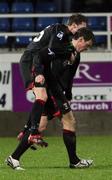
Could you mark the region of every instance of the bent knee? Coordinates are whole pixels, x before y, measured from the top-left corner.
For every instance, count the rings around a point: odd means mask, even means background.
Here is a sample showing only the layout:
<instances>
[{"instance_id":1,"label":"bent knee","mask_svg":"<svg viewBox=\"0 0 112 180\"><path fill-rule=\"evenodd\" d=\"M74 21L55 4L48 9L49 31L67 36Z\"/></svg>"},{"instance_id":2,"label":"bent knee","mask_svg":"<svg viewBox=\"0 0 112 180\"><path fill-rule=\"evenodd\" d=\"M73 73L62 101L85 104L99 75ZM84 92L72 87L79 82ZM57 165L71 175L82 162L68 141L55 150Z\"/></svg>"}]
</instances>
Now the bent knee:
<instances>
[{"instance_id":1,"label":"bent knee","mask_svg":"<svg viewBox=\"0 0 112 180\"><path fill-rule=\"evenodd\" d=\"M63 126L65 129L69 129L72 130L76 128L76 120L73 114L74 113L69 113L71 112L68 113L64 115L63 114L62 122Z\"/></svg>"},{"instance_id":2,"label":"bent knee","mask_svg":"<svg viewBox=\"0 0 112 180\"><path fill-rule=\"evenodd\" d=\"M75 118L68 118L70 119L66 118L62 118L62 122L63 124L67 124L73 126L77 125L76 124L76 122Z\"/></svg>"},{"instance_id":3,"label":"bent knee","mask_svg":"<svg viewBox=\"0 0 112 180\"><path fill-rule=\"evenodd\" d=\"M38 87L40 88L34 88L33 91L35 95L36 99L40 99L46 102L48 98L46 90L46 88L42 88Z\"/></svg>"}]
</instances>

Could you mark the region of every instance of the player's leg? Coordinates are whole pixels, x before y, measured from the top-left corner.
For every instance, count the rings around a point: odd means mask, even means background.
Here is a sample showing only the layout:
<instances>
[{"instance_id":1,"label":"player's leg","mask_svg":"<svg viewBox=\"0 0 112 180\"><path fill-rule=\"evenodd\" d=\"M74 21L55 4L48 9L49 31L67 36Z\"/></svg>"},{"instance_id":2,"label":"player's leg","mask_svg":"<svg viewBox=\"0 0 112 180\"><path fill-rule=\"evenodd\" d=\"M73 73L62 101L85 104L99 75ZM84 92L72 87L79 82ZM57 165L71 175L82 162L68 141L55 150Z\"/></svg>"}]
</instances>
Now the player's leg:
<instances>
[{"instance_id":1,"label":"player's leg","mask_svg":"<svg viewBox=\"0 0 112 180\"><path fill-rule=\"evenodd\" d=\"M62 121L63 129L63 140L67 150L69 158L70 164L73 163L77 164L80 160L77 155L76 152L76 135L75 133L76 129L75 131L76 122L72 112L69 104L64 96L63 97L64 101L63 102L58 100L59 101L57 101L60 106L60 109L63 115L62 116L61 123Z\"/></svg>"},{"instance_id":2,"label":"player's leg","mask_svg":"<svg viewBox=\"0 0 112 180\"><path fill-rule=\"evenodd\" d=\"M45 87L45 83L43 84L41 84L37 82L36 81L35 85L32 90L33 90L36 99L33 105L31 113L31 133L28 139L29 139L29 142L37 143L37 140L40 139L40 134L38 130L39 125L41 116L43 112L44 108L44 105L47 100L47 92Z\"/></svg>"},{"instance_id":3,"label":"player's leg","mask_svg":"<svg viewBox=\"0 0 112 180\"><path fill-rule=\"evenodd\" d=\"M46 115L42 115L41 118L40 123L38 129L38 130L40 133L44 131L45 130L46 130L48 122L48 119ZM23 137L28 129L30 129L31 125L30 119L30 115L29 117L27 125L26 123L23 130L18 134L17 138L18 140L22 140ZM29 125L28 126L28 124L29 124Z\"/></svg>"},{"instance_id":4,"label":"player's leg","mask_svg":"<svg viewBox=\"0 0 112 180\"><path fill-rule=\"evenodd\" d=\"M54 106L54 102L53 97L51 97L48 93L48 99L46 103L45 102L44 110L42 114L38 130L40 132L44 131L46 128L48 123L48 119L51 120L53 116L53 114L57 112L58 111ZM23 138L23 137L26 131L30 128L31 128L31 113L30 113L26 124L24 126L23 130L19 133L17 137L19 141L20 140ZM35 99L35 98L32 90L30 90L30 95L29 99L31 103L33 101L31 100L32 98L34 103Z\"/></svg>"},{"instance_id":5,"label":"player's leg","mask_svg":"<svg viewBox=\"0 0 112 180\"><path fill-rule=\"evenodd\" d=\"M27 130L25 133L25 134L22 139L19 143L17 147L11 155L7 158L6 163L12 168L16 170L21 170L20 163L19 162L21 157L27 150L31 145L31 143L28 143L28 138L30 134L30 130Z\"/></svg>"},{"instance_id":6,"label":"player's leg","mask_svg":"<svg viewBox=\"0 0 112 180\"><path fill-rule=\"evenodd\" d=\"M41 118L38 130L40 132L38 133L42 133L45 129L46 130L48 122L48 120L46 115L42 115ZM28 122L27 125L25 125L23 130L19 133L17 137L19 141L21 141L25 134L28 129L30 129L31 126L28 126ZM42 145L42 143L44 147L45 145L45 148L48 143L45 142L41 136L41 144L40 143L38 144L38 142L36 146L35 144L33 144L29 147L33 150L36 150L37 149L37 145L39 145L43 146ZM30 117L29 115L29 119L30 121Z\"/></svg>"},{"instance_id":7,"label":"player's leg","mask_svg":"<svg viewBox=\"0 0 112 180\"><path fill-rule=\"evenodd\" d=\"M11 167L14 169L19 170L24 170L20 167L20 163L19 162L22 155L26 152L29 147L32 147L32 143L30 143L28 142L28 138L31 132L29 132L31 131L27 129L25 132L24 136L23 137L17 147L11 155L7 158L6 163ZM47 123L48 123L47 118L47 116L42 116L41 119L39 126L39 131L41 132L46 129ZM47 147L47 143L45 142L42 143L44 144L39 144L43 146L44 145L46 147Z\"/></svg>"},{"instance_id":8,"label":"player's leg","mask_svg":"<svg viewBox=\"0 0 112 180\"><path fill-rule=\"evenodd\" d=\"M19 141L22 140L23 136L24 136L26 131L29 129L30 129L31 125L31 115L30 113L27 121L27 122L24 126L24 127L18 135L17 138Z\"/></svg>"},{"instance_id":9,"label":"player's leg","mask_svg":"<svg viewBox=\"0 0 112 180\"><path fill-rule=\"evenodd\" d=\"M76 149L76 121L74 116L72 112L73 111L68 111L70 112L65 113L62 118L63 130L63 137L64 143L66 147L68 153L70 164L70 168L80 168L89 167L92 163L94 161L90 160L79 160L81 159L77 156Z\"/></svg>"},{"instance_id":10,"label":"player's leg","mask_svg":"<svg viewBox=\"0 0 112 180\"><path fill-rule=\"evenodd\" d=\"M65 95L62 93L61 92L61 91L58 87L58 93L56 100L62 114L63 114L62 118L63 130L63 140L67 150L69 158L70 166L71 168L78 167L88 167L92 164L92 160L79 160L81 159L77 156L76 149L76 121L72 111L71 112L71 108L67 100L66 99Z\"/></svg>"},{"instance_id":11,"label":"player's leg","mask_svg":"<svg viewBox=\"0 0 112 180\"><path fill-rule=\"evenodd\" d=\"M64 95L62 90L60 86L58 85L60 84L56 84L55 87L51 86L51 91L59 108L61 112L61 114L63 114L62 118L63 130L63 137L64 143L66 147L68 154L70 162L70 164L74 162L76 164L81 160L77 157L76 152L76 139L75 130L74 123L75 125L75 120L71 111L70 105L69 104L66 99L65 95ZM71 123L68 122L71 121Z\"/></svg>"},{"instance_id":12,"label":"player's leg","mask_svg":"<svg viewBox=\"0 0 112 180\"><path fill-rule=\"evenodd\" d=\"M10 155L7 159L7 164L11 166L13 169L22 170L20 167L19 169L20 165L19 161L21 157L24 153L25 153L28 148L33 146L33 150L34 148L33 144L28 142L28 138L30 134L31 133L29 129L27 129L24 134L24 135L21 140L17 147L11 155L11 157ZM40 122L39 127L38 131L39 129L39 132L42 132L46 129L48 121L47 118L47 116L42 116ZM10 162L11 160L12 162L12 163ZM46 145L45 147L47 147ZM47 143L46 144L47 146Z\"/></svg>"},{"instance_id":13,"label":"player's leg","mask_svg":"<svg viewBox=\"0 0 112 180\"><path fill-rule=\"evenodd\" d=\"M47 116L43 115L42 114L41 118L38 130L40 131L38 132L44 132L42 131L46 130L48 122Z\"/></svg>"},{"instance_id":14,"label":"player's leg","mask_svg":"<svg viewBox=\"0 0 112 180\"><path fill-rule=\"evenodd\" d=\"M30 114L31 116L31 133L29 137L29 142L34 142L36 143L39 138L40 140L40 135L38 131L38 129L40 121L41 116L43 111L44 105L47 99L47 95L46 91L45 80L44 76L40 73L41 74L37 74L36 69L37 68L32 67L32 66L34 59L35 59L39 58L37 50L37 55L36 53L33 57L32 53L23 53L25 54L21 57L20 64L20 68L23 79L24 84L27 90L32 89L35 96L35 103L34 101L33 106ZM41 61L38 59L39 63Z\"/></svg>"},{"instance_id":15,"label":"player's leg","mask_svg":"<svg viewBox=\"0 0 112 180\"><path fill-rule=\"evenodd\" d=\"M64 143L66 147L69 157L70 164L74 163L77 164L80 160L77 155L76 152L76 137L75 128L75 124L76 122L74 117L72 113L72 111L70 111L63 115L62 119L61 123L62 121L63 129L63 137Z\"/></svg>"},{"instance_id":16,"label":"player's leg","mask_svg":"<svg viewBox=\"0 0 112 180\"><path fill-rule=\"evenodd\" d=\"M47 114L48 112L47 113L48 110L46 110L46 106L47 108L48 109L53 106L52 105L51 103L48 103L49 99L48 99L45 105L44 110L42 114L39 126L38 131L40 133L46 129L47 125L48 117L47 119ZM23 137L26 131L31 128L31 114L29 114L29 117L26 124L25 125L23 130L19 133L17 137L19 141L20 140L23 138ZM38 148L34 145L31 145L31 149L35 150ZM34 99L35 99L34 96L34 93L32 97L31 95L32 95L30 92L30 98L34 97L33 98ZM51 114L52 109L48 111L50 111ZM51 106L49 105L51 104Z\"/></svg>"},{"instance_id":17,"label":"player's leg","mask_svg":"<svg viewBox=\"0 0 112 180\"><path fill-rule=\"evenodd\" d=\"M75 120L72 114L70 106L66 99L65 95L64 95L62 90L59 84L57 83L55 87L55 89L52 85L51 88L53 89L51 89L54 96L57 104L61 112L61 114L63 114L62 118L63 130L63 140L67 150L69 158L70 164L73 163L77 164L80 160L77 156L76 153L76 138L74 126L75 122ZM68 122L71 121L71 123Z\"/></svg>"},{"instance_id":18,"label":"player's leg","mask_svg":"<svg viewBox=\"0 0 112 180\"><path fill-rule=\"evenodd\" d=\"M42 115L41 118L38 130L40 133L44 131L45 130L46 130L48 122L48 120L47 115ZM22 139L25 133L29 128L30 130L31 124L31 115L29 114L28 120L26 124L24 126L23 130L18 134L17 139L20 140Z\"/></svg>"}]
</instances>

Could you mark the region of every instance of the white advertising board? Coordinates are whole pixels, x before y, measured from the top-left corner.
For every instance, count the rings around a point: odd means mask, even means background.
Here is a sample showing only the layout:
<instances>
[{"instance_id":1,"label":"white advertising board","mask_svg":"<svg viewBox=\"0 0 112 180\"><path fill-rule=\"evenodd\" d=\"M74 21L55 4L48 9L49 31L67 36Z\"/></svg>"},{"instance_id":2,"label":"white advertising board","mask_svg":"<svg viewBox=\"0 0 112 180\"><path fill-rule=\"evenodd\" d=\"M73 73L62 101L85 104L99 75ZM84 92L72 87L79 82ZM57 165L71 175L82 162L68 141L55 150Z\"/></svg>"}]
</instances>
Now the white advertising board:
<instances>
[{"instance_id":1,"label":"white advertising board","mask_svg":"<svg viewBox=\"0 0 112 180\"><path fill-rule=\"evenodd\" d=\"M0 63L0 110L12 110L12 77L11 68L11 64L10 62L6 63L7 62L3 63L4 62Z\"/></svg>"}]
</instances>

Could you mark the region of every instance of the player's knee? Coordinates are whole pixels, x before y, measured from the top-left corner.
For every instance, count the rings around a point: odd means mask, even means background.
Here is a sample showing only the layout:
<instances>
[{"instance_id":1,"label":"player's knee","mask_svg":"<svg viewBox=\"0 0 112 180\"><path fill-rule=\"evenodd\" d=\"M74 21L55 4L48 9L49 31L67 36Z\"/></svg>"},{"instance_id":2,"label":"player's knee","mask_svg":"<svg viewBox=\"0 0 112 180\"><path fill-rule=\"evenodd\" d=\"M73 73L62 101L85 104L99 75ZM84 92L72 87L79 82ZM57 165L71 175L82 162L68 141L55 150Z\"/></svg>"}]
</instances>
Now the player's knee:
<instances>
[{"instance_id":1,"label":"player's knee","mask_svg":"<svg viewBox=\"0 0 112 180\"><path fill-rule=\"evenodd\" d=\"M36 96L36 100L40 99L41 100L45 102L46 102L48 98L46 94L44 94L40 96L38 95Z\"/></svg>"},{"instance_id":2,"label":"player's knee","mask_svg":"<svg viewBox=\"0 0 112 180\"><path fill-rule=\"evenodd\" d=\"M70 113L65 114L62 119L62 122L63 126L74 127L76 127L76 120L74 116L73 117L73 113L69 112Z\"/></svg>"},{"instance_id":3,"label":"player's knee","mask_svg":"<svg viewBox=\"0 0 112 180\"><path fill-rule=\"evenodd\" d=\"M34 88L33 90L37 101L37 99L39 99L44 100L42 101L46 102L48 98L47 93L45 88Z\"/></svg>"},{"instance_id":4,"label":"player's knee","mask_svg":"<svg viewBox=\"0 0 112 180\"><path fill-rule=\"evenodd\" d=\"M63 117L62 122L62 124L65 125L72 126L70 127L75 127L76 125L76 123L75 118L68 119L64 119Z\"/></svg>"},{"instance_id":5,"label":"player's knee","mask_svg":"<svg viewBox=\"0 0 112 180\"><path fill-rule=\"evenodd\" d=\"M47 93L42 93L40 97L40 99L44 101L45 102L46 102L48 98Z\"/></svg>"}]
</instances>

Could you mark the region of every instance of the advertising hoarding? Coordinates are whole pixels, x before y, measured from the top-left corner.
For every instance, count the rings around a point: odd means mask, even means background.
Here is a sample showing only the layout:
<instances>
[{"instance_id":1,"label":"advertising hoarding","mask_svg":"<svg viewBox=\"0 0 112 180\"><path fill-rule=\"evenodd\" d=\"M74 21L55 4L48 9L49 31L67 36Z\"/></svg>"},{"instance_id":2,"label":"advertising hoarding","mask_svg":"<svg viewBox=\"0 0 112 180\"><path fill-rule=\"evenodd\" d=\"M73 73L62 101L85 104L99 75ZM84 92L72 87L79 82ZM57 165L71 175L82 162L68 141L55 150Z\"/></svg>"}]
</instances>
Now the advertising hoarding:
<instances>
[{"instance_id":1,"label":"advertising hoarding","mask_svg":"<svg viewBox=\"0 0 112 180\"><path fill-rule=\"evenodd\" d=\"M0 110L12 110L12 74L11 67L11 63L7 63L7 64L2 62L1 64L0 62Z\"/></svg>"},{"instance_id":2,"label":"advertising hoarding","mask_svg":"<svg viewBox=\"0 0 112 180\"><path fill-rule=\"evenodd\" d=\"M80 64L75 77L73 81L73 86L72 90L73 96L71 103L71 106L72 110L83 111L99 111L103 110L108 111L112 111L112 77L111 72L112 66L112 62L84 62ZM28 111L31 109L32 103L27 99L26 94L23 84L20 74L19 68L19 64L17 63L13 63L12 66L12 71L13 77L12 75L13 89L13 111Z\"/></svg>"}]
</instances>

